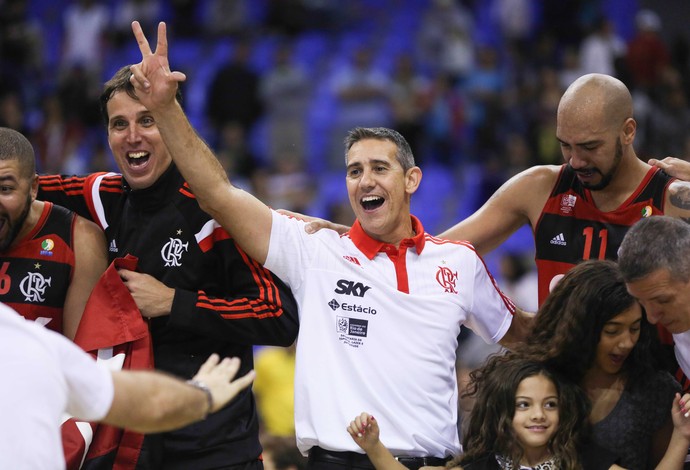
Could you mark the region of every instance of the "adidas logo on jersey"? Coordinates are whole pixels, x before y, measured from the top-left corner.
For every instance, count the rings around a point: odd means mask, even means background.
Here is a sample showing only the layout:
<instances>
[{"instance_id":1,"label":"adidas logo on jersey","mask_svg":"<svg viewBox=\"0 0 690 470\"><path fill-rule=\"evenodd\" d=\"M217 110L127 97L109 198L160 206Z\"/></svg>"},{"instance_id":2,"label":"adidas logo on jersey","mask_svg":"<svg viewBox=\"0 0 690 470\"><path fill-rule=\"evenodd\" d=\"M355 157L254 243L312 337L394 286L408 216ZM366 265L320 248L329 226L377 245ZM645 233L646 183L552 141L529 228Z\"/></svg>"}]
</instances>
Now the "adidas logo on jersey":
<instances>
[{"instance_id":1,"label":"adidas logo on jersey","mask_svg":"<svg viewBox=\"0 0 690 470\"><path fill-rule=\"evenodd\" d=\"M566 246L567 244L564 237L563 233L561 233L551 239L550 244L555 245Z\"/></svg>"},{"instance_id":2,"label":"adidas logo on jersey","mask_svg":"<svg viewBox=\"0 0 690 470\"><path fill-rule=\"evenodd\" d=\"M109 251L115 253L119 252L115 241L114 239L112 240L111 241L109 247Z\"/></svg>"}]
</instances>

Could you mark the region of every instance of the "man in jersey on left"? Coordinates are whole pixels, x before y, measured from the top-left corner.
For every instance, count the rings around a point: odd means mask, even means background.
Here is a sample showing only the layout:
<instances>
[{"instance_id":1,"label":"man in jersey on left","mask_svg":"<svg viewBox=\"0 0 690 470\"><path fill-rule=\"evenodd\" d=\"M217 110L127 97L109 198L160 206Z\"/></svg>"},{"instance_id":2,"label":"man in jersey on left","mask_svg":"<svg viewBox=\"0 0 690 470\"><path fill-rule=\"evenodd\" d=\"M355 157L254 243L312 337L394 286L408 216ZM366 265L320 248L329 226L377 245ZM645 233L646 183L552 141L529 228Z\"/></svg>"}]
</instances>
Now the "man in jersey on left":
<instances>
[{"instance_id":1,"label":"man in jersey on left","mask_svg":"<svg viewBox=\"0 0 690 470\"><path fill-rule=\"evenodd\" d=\"M0 301L15 309L27 319L35 321L73 340L91 290L107 266L105 239L97 225L60 206L37 200L38 178L35 172L35 155L30 143L20 132L7 128L0 128Z\"/></svg>"},{"instance_id":2,"label":"man in jersey on left","mask_svg":"<svg viewBox=\"0 0 690 470\"><path fill-rule=\"evenodd\" d=\"M118 273L147 324L151 337L155 368L188 380L212 353L241 359L241 375L252 367L253 344L288 346L296 340L298 324L296 303L286 285L242 251L213 218L203 211L173 162L153 116L140 101L130 79L129 65L116 72L104 85L100 100L109 146L120 173L99 172L81 176L40 175L38 197L64 206L97 223L105 233L110 260L132 255L138 259L136 269L118 269ZM250 389L244 389L235 400L212 417L180 430L145 436L136 464L138 470L149 468L262 470L259 424L255 401Z\"/></svg>"}]
</instances>

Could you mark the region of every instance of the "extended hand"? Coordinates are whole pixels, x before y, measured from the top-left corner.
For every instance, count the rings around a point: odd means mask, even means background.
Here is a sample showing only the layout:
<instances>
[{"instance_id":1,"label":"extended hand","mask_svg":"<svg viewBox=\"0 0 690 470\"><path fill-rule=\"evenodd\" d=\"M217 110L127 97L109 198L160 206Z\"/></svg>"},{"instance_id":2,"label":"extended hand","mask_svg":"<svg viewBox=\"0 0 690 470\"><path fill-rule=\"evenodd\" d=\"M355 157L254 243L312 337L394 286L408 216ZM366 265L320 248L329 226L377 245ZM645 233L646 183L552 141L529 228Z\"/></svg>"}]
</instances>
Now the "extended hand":
<instances>
[{"instance_id":1,"label":"extended hand","mask_svg":"<svg viewBox=\"0 0 690 470\"><path fill-rule=\"evenodd\" d=\"M684 394L682 398L677 392L672 405L672 418L675 429L681 433L683 437L690 441L690 394Z\"/></svg>"},{"instance_id":2,"label":"extended hand","mask_svg":"<svg viewBox=\"0 0 690 470\"><path fill-rule=\"evenodd\" d=\"M365 412L363 412L352 421L350 423L347 429L348 432L357 445L367 452L374 449L374 448L379 442L379 427L374 417Z\"/></svg>"},{"instance_id":3,"label":"extended hand","mask_svg":"<svg viewBox=\"0 0 690 470\"><path fill-rule=\"evenodd\" d=\"M159 23L158 28L156 49L153 53L138 21L133 21L132 29L142 55L142 61L130 68L132 75L130 79L140 101L150 112L174 103L178 84L186 80L186 76L181 72L170 70L168 59L168 50L166 25L163 21Z\"/></svg>"},{"instance_id":4,"label":"extended hand","mask_svg":"<svg viewBox=\"0 0 690 470\"><path fill-rule=\"evenodd\" d=\"M660 168L670 175L684 181L690 181L690 162L674 157L667 157L661 160L653 159L648 160L648 165L656 166Z\"/></svg>"},{"instance_id":5,"label":"extended hand","mask_svg":"<svg viewBox=\"0 0 690 470\"><path fill-rule=\"evenodd\" d=\"M193 380L199 381L206 385L210 391L213 399L213 408L209 411L214 412L222 408L242 390L248 387L253 381L256 373L252 370L243 376L233 380L240 366L240 360L237 358L225 358L220 362L218 354L212 354L200 368Z\"/></svg>"}]
</instances>

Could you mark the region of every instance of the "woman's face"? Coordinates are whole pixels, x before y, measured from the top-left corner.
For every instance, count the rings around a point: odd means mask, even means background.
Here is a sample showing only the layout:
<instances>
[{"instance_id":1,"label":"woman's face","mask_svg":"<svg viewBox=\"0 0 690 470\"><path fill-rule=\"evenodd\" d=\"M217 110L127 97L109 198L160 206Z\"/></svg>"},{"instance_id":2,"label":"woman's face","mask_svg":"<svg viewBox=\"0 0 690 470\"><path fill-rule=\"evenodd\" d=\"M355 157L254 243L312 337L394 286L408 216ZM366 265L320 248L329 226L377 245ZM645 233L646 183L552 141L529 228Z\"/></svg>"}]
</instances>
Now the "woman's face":
<instances>
[{"instance_id":1,"label":"woman's face","mask_svg":"<svg viewBox=\"0 0 690 470\"><path fill-rule=\"evenodd\" d=\"M623 366L625 361L639 340L641 327L641 322L643 321L641 307L636 301L633 305L608 321L604 325L597 348L594 364L594 367L605 373L614 375L619 373Z\"/></svg>"}]
</instances>

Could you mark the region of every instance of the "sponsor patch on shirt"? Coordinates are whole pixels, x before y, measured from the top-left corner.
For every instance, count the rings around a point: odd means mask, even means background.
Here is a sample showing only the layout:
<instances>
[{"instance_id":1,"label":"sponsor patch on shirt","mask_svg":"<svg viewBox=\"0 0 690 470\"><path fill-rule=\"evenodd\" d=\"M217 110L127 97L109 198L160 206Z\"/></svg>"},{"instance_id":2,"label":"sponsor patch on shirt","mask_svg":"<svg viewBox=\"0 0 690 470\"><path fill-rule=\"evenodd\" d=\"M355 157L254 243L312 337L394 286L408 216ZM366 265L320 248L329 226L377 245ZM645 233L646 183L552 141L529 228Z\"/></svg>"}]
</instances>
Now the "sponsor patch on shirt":
<instances>
[{"instance_id":1,"label":"sponsor patch on shirt","mask_svg":"<svg viewBox=\"0 0 690 470\"><path fill-rule=\"evenodd\" d=\"M339 335L339 341L353 347L360 347L363 343L363 338L367 336L368 328L368 320L340 316L336 316L336 331Z\"/></svg>"},{"instance_id":2,"label":"sponsor patch on shirt","mask_svg":"<svg viewBox=\"0 0 690 470\"><path fill-rule=\"evenodd\" d=\"M560 210L563 214L568 214L572 213L572 212L577 200L577 196L570 194L566 194L561 197Z\"/></svg>"}]
</instances>

